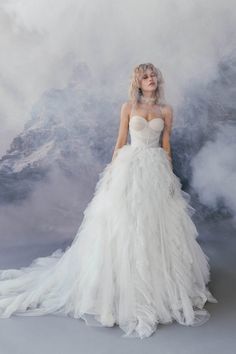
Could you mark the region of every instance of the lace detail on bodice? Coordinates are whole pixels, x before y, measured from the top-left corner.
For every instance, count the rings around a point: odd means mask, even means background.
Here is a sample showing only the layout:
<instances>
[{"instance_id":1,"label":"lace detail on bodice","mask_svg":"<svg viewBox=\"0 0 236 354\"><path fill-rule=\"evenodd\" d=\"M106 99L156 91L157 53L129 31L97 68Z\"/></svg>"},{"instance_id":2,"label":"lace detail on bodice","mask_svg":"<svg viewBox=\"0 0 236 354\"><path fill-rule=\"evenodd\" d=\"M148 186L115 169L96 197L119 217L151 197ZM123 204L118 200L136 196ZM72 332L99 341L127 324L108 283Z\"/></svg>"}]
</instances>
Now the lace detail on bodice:
<instances>
[{"instance_id":1,"label":"lace detail on bodice","mask_svg":"<svg viewBox=\"0 0 236 354\"><path fill-rule=\"evenodd\" d=\"M144 117L137 115L135 115L130 118L129 125L130 134L131 140L131 145L134 146L141 146L156 147L160 146L160 136L162 131L164 127L164 122L162 118L154 118L148 121Z\"/></svg>"}]
</instances>

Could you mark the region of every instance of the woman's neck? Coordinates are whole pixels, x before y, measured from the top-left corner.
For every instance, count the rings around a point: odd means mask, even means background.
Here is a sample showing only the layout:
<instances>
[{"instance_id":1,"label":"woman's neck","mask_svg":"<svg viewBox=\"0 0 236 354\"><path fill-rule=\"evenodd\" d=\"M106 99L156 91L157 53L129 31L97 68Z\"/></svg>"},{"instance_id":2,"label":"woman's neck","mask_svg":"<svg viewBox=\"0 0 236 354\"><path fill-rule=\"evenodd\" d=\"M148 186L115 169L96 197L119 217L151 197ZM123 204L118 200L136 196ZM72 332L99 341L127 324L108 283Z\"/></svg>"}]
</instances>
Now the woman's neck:
<instances>
[{"instance_id":1,"label":"woman's neck","mask_svg":"<svg viewBox=\"0 0 236 354\"><path fill-rule=\"evenodd\" d=\"M146 96L141 96L140 98L140 102L143 103L150 105L151 105L155 104L156 100L156 97L150 96L148 96L144 95Z\"/></svg>"}]
</instances>

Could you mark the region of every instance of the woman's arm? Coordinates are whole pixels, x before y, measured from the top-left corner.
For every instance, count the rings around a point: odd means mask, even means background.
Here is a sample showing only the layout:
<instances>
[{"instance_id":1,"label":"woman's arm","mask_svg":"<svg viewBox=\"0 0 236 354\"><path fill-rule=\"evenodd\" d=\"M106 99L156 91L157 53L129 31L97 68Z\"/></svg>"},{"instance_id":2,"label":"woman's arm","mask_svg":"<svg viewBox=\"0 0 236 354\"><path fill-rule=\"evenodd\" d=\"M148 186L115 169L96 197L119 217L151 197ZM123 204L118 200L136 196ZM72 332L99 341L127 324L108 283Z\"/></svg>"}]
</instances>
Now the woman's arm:
<instances>
[{"instance_id":1,"label":"woman's arm","mask_svg":"<svg viewBox=\"0 0 236 354\"><path fill-rule=\"evenodd\" d=\"M170 142L170 138L172 129L173 119L173 110L171 106L169 105L165 105L163 108L164 119L165 121L162 138L162 145L163 149L167 152L169 160L170 160L172 167L172 156Z\"/></svg>"},{"instance_id":2,"label":"woman's arm","mask_svg":"<svg viewBox=\"0 0 236 354\"><path fill-rule=\"evenodd\" d=\"M128 135L129 117L130 107L128 102L126 102L122 104L120 115L120 123L118 135L112 158L112 162L114 160L117 154L117 150L127 143Z\"/></svg>"}]
</instances>

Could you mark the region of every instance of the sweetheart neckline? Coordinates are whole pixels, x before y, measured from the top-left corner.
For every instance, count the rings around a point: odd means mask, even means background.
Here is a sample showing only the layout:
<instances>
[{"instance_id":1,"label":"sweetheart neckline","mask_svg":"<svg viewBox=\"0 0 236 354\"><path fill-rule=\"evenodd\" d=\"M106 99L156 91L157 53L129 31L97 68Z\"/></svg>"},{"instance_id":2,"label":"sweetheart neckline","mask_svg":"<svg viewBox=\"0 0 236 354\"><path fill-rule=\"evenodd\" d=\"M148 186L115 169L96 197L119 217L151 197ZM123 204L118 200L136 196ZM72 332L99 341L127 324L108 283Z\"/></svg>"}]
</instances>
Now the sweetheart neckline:
<instances>
[{"instance_id":1,"label":"sweetheart neckline","mask_svg":"<svg viewBox=\"0 0 236 354\"><path fill-rule=\"evenodd\" d=\"M164 123L164 120L162 118L158 117L153 118L149 120L145 119L143 116L137 115L133 115L135 116L130 117L129 124L131 120L133 117L139 117L143 119L147 122L147 124L151 122L152 120L159 119Z\"/></svg>"}]
</instances>

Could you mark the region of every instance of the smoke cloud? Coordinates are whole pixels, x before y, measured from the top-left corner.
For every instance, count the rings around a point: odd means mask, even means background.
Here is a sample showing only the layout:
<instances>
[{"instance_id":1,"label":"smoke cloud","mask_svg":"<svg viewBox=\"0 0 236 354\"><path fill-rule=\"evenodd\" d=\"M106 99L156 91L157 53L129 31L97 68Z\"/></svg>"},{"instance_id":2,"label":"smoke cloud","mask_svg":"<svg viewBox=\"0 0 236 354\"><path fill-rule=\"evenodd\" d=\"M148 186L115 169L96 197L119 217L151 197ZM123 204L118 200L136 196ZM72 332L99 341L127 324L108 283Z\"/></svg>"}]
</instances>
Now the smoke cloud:
<instances>
[{"instance_id":1,"label":"smoke cloud","mask_svg":"<svg viewBox=\"0 0 236 354\"><path fill-rule=\"evenodd\" d=\"M0 125L0 155L4 155L13 137L21 131L31 115L31 108L44 92L53 88L63 88L67 86L76 65L85 62L92 74L83 80L88 90L88 94L96 92L109 98L117 97L126 100L131 72L134 66L142 62L151 62L158 66L164 75L166 99L174 107L174 130L182 129L183 145L192 131L192 121L188 118L195 114L196 122L194 127L196 131L207 129L201 144L195 153L190 156L192 172L191 184L197 192L202 203L215 208L218 203L223 203L230 211L232 215L236 215L235 185L235 160L233 152L235 151L235 92L232 88L236 78L234 38L236 20L235 1L187 0L150 0L146 3L133 0L114 2L107 0L97 0L90 2L83 0L0 0L0 43L1 49L0 72ZM209 89L220 76L219 63L227 64L227 83L222 79L217 82L217 95L209 96ZM218 106L219 96L225 111L224 120L213 107ZM208 123L213 121L220 123L211 125L214 132L211 137ZM207 97L211 98L210 106L212 110L207 110ZM116 107L115 116L119 122L119 107ZM14 215L14 211L7 210L5 215ZM200 111L202 119L196 120ZM198 100L194 101L196 92ZM191 96L187 95L191 89Z\"/></svg>"}]
</instances>

